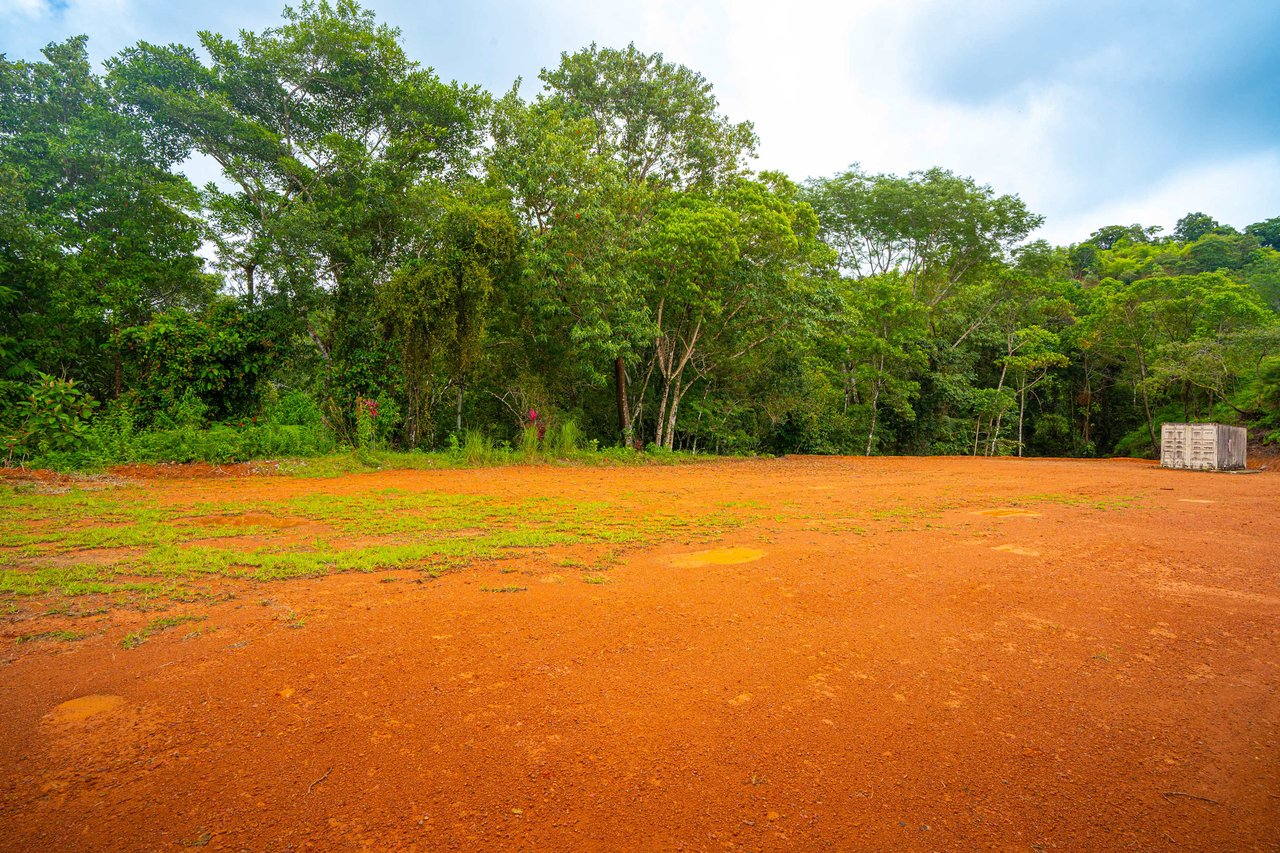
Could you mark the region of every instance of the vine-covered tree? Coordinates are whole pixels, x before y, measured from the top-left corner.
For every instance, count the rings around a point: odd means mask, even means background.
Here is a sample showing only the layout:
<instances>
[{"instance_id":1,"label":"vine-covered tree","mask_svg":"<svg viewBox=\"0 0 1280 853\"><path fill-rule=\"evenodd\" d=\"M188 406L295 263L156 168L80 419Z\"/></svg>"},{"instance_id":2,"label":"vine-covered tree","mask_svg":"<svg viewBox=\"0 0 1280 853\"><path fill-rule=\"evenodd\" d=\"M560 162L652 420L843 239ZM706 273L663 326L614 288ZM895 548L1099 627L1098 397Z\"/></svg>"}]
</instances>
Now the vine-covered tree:
<instances>
[{"instance_id":1,"label":"vine-covered tree","mask_svg":"<svg viewBox=\"0 0 1280 853\"><path fill-rule=\"evenodd\" d=\"M509 278L517 247L515 221L507 208L480 200L446 195L434 200L435 213L414 248L413 258L396 271L379 293L381 318L386 329L399 344L405 406L405 440L409 447L417 447L434 434L434 412L450 385L457 392L456 429L461 432L462 388L465 378L480 358L488 320L488 310L496 285L505 284L504 275Z\"/></svg>"}]
</instances>

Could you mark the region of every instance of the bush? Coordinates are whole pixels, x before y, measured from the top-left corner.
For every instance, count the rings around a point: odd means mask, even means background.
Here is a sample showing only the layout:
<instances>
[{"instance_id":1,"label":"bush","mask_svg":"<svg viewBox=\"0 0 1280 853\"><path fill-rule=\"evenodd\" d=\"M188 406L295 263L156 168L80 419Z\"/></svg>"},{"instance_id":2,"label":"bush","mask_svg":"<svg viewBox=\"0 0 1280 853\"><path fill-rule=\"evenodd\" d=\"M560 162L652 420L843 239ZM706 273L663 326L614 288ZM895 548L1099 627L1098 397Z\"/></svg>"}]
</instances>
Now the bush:
<instances>
[{"instance_id":1,"label":"bush","mask_svg":"<svg viewBox=\"0 0 1280 853\"><path fill-rule=\"evenodd\" d=\"M133 446L138 430L138 404L137 395L131 392L120 397L108 404L102 414L93 424L85 442L84 455L99 464L110 464L129 460L133 452Z\"/></svg>"},{"instance_id":2,"label":"bush","mask_svg":"<svg viewBox=\"0 0 1280 853\"><path fill-rule=\"evenodd\" d=\"M1157 457L1157 451L1152 448L1150 432L1145 420L1120 438L1116 443L1112 454L1117 457L1126 457L1150 459ZM1166 421L1175 421L1180 419L1172 416L1163 418L1157 417L1155 428L1156 435L1159 439L1162 424Z\"/></svg>"},{"instance_id":3,"label":"bush","mask_svg":"<svg viewBox=\"0 0 1280 853\"><path fill-rule=\"evenodd\" d=\"M228 463L263 458L314 456L332 452L337 446L331 434L321 425L288 425L268 423L241 427L218 424L206 429L183 428L151 431L137 435L128 458L111 461Z\"/></svg>"},{"instance_id":4,"label":"bush","mask_svg":"<svg viewBox=\"0 0 1280 853\"><path fill-rule=\"evenodd\" d=\"M495 456L495 450L489 437L479 430L470 429L465 432L461 450L461 456L466 465L476 466L490 464Z\"/></svg>"},{"instance_id":5,"label":"bush","mask_svg":"<svg viewBox=\"0 0 1280 853\"><path fill-rule=\"evenodd\" d=\"M375 438L380 448L387 448L395 445L403 424L402 412L394 396L383 393L376 398L376 406L378 414L374 424L375 430Z\"/></svg>"},{"instance_id":6,"label":"bush","mask_svg":"<svg viewBox=\"0 0 1280 853\"><path fill-rule=\"evenodd\" d=\"M129 463L173 463L202 462L219 464L269 458L318 456L334 452L338 446L332 434L322 424L294 425L271 423L235 425L215 424L207 428L188 425L136 431L130 406L113 404L91 427L77 447L52 450L33 455L30 460L33 465L61 470L93 468Z\"/></svg>"},{"instance_id":7,"label":"bush","mask_svg":"<svg viewBox=\"0 0 1280 853\"><path fill-rule=\"evenodd\" d=\"M36 381L29 386L27 397L16 405L20 423L18 428L6 438L10 460L16 454L21 458L68 452L82 444L89 430L88 416L97 405L96 401L81 390L73 380L56 378L40 372Z\"/></svg>"},{"instance_id":8,"label":"bush","mask_svg":"<svg viewBox=\"0 0 1280 853\"><path fill-rule=\"evenodd\" d=\"M548 433L545 443L545 449L548 455L557 458L571 458L579 453L582 439L582 433L574 420L570 419L560 423Z\"/></svg>"},{"instance_id":9,"label":"bush","mask_svg":"<svg viewBox=\"0 0 1280 853\"><path fill-rule=\"evenodd\" d=\"M356 398L355 410L356 440L357 448L361 450L372 450L377 448L377 436L376 425L379 415L378 404L376 400L360 396Z\"/></svg>"},{"instance_id":10,"label":"bush","mask_svg":"<svg viewBox=\"0 0 1280 853\"><path fill-rule=\"evenodd\" d=\"M535 425L528 425L523 428L521 439L521 453L526 461L532 461L539 455L539 428Z\"/></svg>"},{"instance_id":11,"label":"bush","mask_svg":"<svg viewBox=\"0 0 1280 853\"><path fill-rule=\"evenodd\" d=\"M155 426L161 429L201 429L206 425L209 408L204 402L192 389L188 388L183 392L182 396L171 401L163 411L157 413L154 419Z\"/></svg>"},{"instance_id":12,"label":"bush","mask_svg":"<svg viewBox=\"0 0 1280 853\"><path fill-rule=\"evenodd\" d=\"M321 408L311 396L303 392L294 390L286 393L275 402L267 407L265 415L268 422L286 426L315 426L322 422Z\"/></svg>"},{"instance_id":13,"label":"bush","mask_svg":"<svg viewBox=\"0 0 1280 853\"><path fill-rule=\"evenodd\" d=\"M266 326L266 314L228 298L220 298L197 314L178 308L157 315L145 325L128 328L120 336L135 375L128 384L138 390L147 409L154 411L173 409L175 389L181 389L202 401L210 417L221 420L239 417L258 409L259 380L274 362L276 346Z\"/></svg>"}]
</instances>

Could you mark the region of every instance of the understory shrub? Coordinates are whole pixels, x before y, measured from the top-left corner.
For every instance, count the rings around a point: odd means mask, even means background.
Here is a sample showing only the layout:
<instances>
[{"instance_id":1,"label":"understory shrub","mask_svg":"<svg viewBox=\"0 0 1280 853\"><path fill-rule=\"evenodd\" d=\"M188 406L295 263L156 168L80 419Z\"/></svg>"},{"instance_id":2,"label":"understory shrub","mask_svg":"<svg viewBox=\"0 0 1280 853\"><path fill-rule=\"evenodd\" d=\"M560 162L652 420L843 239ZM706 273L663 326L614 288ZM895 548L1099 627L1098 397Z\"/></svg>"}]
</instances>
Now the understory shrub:
<instances>
[{"instance_id":1,"label":"understory shrub","mask_svg":"<svg viewBox=\"0 0 1280 853\"><path fill-rule=\"evenodd\" d=\"M121 413L99 419L86 435L81 447L36 455L27 460L29 465L64 470L91 468L130 463L176 463L193 462L226 463L268 458L320 456L335 451L339 447L331 433L321 425L288 425L269 423L238 425L216 424L206 428L190 426L134 431L127 414Z\"/></svg>"},{"instance_id":2,"label":"understory shrub","mask_svg":"<svg viewBox=\"0 0 1280 853\"><path fill-rule=\"evenodd\" d=\"M22 459L52 453L67 452L81 444L89 430L88 417L98 403L80 389L75 381L39 373L35 382L30 385L26 397L16 404L17 425L5 438L9 458Z\"/></svg>"}]
</instances>

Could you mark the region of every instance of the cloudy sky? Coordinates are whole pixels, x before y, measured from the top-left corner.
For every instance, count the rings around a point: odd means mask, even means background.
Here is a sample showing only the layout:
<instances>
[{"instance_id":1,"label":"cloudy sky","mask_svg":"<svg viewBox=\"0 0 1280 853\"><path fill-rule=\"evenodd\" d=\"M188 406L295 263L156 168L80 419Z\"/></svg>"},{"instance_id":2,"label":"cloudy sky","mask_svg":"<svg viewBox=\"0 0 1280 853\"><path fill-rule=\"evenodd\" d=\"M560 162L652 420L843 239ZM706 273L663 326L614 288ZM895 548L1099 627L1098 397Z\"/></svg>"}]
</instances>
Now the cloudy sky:
<instances>
[{"instance_id":1,"label":"cloudy sky","mask_svg":"<svg viewBox=\"0 0 1280 853\"><path fill-rule=\"evenodd\" d=\"M1018 196L1048 220L1040 235L1059 243L1077 242L1102 225L1139 223L1170 228L1182 214L1196 209L1239 227L1280 213L1280 0L1109 0L861 0L773 3L744 0L649 0L621 5L604 0L455 0L368 0L380 19L400 27L409 54L446 77L504 92L521 76L530 95L539 70L592 40L604 46L635 45L696 69L711 81L728 117L753 121L761 138L759 167L780 169L799 179L833 173L857 161L868 171L901 173L938 165ZM263 0L0 0L0 51L12 58L36 58L46 43L87 32L93 57L100 60L138 40L195 44L198 30L260 30L278 21L279 6Z\"/></svg>"}]
</instances>

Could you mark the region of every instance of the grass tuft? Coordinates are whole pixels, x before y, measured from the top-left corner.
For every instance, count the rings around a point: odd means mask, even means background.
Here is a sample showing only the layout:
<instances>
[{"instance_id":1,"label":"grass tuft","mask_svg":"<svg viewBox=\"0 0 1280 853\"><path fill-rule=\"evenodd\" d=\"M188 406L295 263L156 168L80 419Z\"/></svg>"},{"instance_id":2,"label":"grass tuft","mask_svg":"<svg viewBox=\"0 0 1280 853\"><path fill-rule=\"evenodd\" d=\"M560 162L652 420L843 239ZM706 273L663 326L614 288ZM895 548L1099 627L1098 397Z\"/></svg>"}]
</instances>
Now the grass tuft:
<instances>
[{"instance_id":1,"label":"grass tuft","mask_svg":"<svg viewBox=\"0 0 1280 853\"><path fill-rule=\"evenodd\" d=\"M75 642L84 639L84 634L67 630L52 630L39 633L23 635L16 637L16 642L19 644L42 641Z\"/></svg>"},{"instance_id":2,"label":"grass tuft","mask_svg":"<svg viewBox=\"0 0 1280 853\"><path fill-rule=\"evenodd\" d=\"M133 649L141 645L154 635L186 623L201 621L207 618L205 615L186 614L177 616L156 618L142 628L127 634L121 641L121 646L126 649Z\"/></svg>"}]
</instances>

